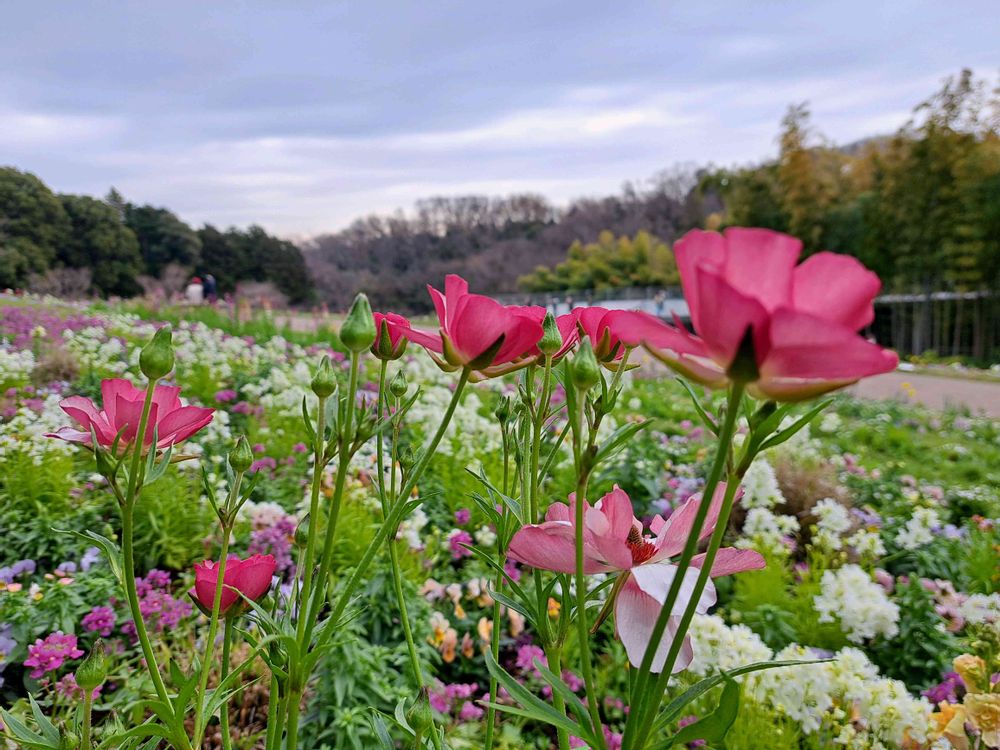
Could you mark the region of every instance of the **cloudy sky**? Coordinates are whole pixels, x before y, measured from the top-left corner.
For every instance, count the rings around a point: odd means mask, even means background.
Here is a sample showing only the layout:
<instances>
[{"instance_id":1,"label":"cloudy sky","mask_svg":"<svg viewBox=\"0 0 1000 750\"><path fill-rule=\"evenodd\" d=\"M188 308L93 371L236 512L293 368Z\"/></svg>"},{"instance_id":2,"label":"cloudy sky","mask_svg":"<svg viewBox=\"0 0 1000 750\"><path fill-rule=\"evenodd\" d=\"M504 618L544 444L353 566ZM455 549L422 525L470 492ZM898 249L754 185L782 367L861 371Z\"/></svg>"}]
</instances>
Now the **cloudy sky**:
<instances>
[{"instance_id":1,"label":"cloudy sky","mask_svg":"<svg viewBox=\"0 0 1000 750\"><path fill-rule=\"evenodd\" d=\"M913 106L964 65L992 78L1000 64L1000 11L995 0L976 2L801 2L687 0L683 2L503 0L411 1L131 2L0 2L0 163L34 172L58 191L103 194L114 184L132 201L169 206L191 223L256 224L293 238L342 227L360 215L410 207L415 199L436 194L540 192L561 203L578 196L606 194L677 162L748 163L775 153L777 125L788 103L809 100L817 128L838 143L896 129Z\"/></svg>"}]
</instances>

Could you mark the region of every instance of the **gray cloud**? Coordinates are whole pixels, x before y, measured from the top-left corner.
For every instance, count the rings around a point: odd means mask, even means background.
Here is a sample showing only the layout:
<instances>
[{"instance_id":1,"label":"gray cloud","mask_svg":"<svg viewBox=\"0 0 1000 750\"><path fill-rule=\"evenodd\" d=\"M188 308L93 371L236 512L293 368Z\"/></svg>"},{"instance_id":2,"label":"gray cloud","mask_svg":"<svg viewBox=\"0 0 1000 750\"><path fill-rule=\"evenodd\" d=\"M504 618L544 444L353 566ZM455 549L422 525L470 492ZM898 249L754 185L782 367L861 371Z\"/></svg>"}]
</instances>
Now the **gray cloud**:
<instances>
[{"instance_id":1,"label":"gray cloud","mask_svg":"<svg viewBox=\"0 0 1000 750\"><path fill-rule=\"evenodd\" d=\"M558 201L615 190L624 179L643 178L676 161L748 162L773 154L778 121L788 103L810 99L818 128L834 140L847 141L899 126L912 106L963 65L991 75L996 65L996 14L993 2L966 2L960 12L935 2L753 3L548 2L472 3L465 2L105 3L84 0L60 4L6 3L0 37L0 161L33 171L58 190L103 193L112 183L133 200L170 206L189 221L234 224L260 223L275 232L305 234L338 228L360 214L409 206L415 198L438 193L539 191Z\"/></svg>"}]
</instances>

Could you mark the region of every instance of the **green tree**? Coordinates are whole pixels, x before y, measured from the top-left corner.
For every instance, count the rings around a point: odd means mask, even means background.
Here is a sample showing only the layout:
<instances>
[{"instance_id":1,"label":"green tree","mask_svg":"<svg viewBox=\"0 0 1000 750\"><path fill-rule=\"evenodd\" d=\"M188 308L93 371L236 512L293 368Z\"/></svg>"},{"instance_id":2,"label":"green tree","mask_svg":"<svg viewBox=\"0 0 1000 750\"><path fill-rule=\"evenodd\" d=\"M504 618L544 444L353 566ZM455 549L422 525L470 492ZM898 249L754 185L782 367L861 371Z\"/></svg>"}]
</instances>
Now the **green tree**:
<instances>
[{"instance_id":1,"label":"green tree","mask_svg":"<svg viewBox=\"0 0 1000 750\"><path fill-rule=\"evenodd\" d=\"M262 227L252 225L246 231L230 230L225 234L237 257L243 257L242 278L271 281L293 303L298 303L308 300L312 294L312 283L302 253L296 245L268 234Z\"/></svg>"},{"instance_id":2,"label":"green tree","mask_svg":"<svg viewBox=\"0 0 1000 750\"><path fill-rule=\"evenodd\" d=\"M129 204L125 208L125 222L134 233L138 240L147 273L153 276L159 276L164 267L172 263L191 268L197 267L200 262L201 243L197 233L169 210L148 205L140 206Z\"/></svg>"},{"instance_id":3,"label":"green tree","mask_svg":"<svg viewBox=\"0 0 1000 750\"><path fill-rule=\"evenodd\" d=\"M31 273L45 273L51 266L61 245L66 241L69 231L69 222L61 203L48 187L34 175L11 168L0 168L0 287L20 287Z\"/></svg>"},{"instance_id":4,"label":"green tree","mask_svg":"<svg viewBox=\"0 0 1000 750\"><path fill-rule=\"evenodd\" d=\"M248 260L245 253L246 245L240 233L235 230L223 233L211 225L206 225L197 231L201 244L201 262L200 269L203 273L215 276L219 293L231 292L235 289L237 282L250 277Z\"/></svg>"},{"instance_id":5,"label":"green tree","mask_svg":"<svg viewBox=\"0 0 1000 750\"><path fill-rule=\"evenodd\" d=\"M540 266L533 273L520 278L520 285L530 291L543 291L604 289L635 286L671 286L680 282L672 251L666 244L646 232L639 231L634 238L624 237L616 238L611 232L603 231L594 243L584 244L576 240L567 251L567 259L553 268Z\"/></svg>"},{"instance_id":6,"label":"green tree","mask_svg":"<svg viewBox=\"0 0 1000 750\"><path fill-rule=\"evenodd\" d=\"M59 197L70 223L71 230L66 241L61 245L57 254L58 261L66 266L91 269L93 286L105 295L131 296L141 291L136 279L143 271L143 261L135 235L124 223L115 208L107 203L87 196L71 195L66 194Z\"/></svg>"}]
</instances>

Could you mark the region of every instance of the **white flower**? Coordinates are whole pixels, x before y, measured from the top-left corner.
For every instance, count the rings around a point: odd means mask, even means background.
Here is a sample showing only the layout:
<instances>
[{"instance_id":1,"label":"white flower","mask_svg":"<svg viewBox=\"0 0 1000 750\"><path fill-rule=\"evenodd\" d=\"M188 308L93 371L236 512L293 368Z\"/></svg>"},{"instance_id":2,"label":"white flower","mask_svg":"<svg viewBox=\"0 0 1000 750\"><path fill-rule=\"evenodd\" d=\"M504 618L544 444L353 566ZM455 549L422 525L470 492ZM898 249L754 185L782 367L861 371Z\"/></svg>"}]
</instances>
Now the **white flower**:
<instances>
[{"instance_id":1,"label":"white flower","mask_svg":"<svg viewBox=\"0 0 1000 750\"><path fill-rule=\"evenodd\" d=\"M490 547L496 543L497 536L489 527L484 525L477 530L474 535L477 544L482 547Z\"/></svg>"},{"instance_id":2,"label":"white flower","mask_svg":"<svg viewBox=\"0 0 1000 750\"><path fill-rule=\"evenodd\" d=\"M851 519L847 508L831 498L825 498L817 503L813 508L813 512L818 518L813 539L813 543L820 548L832 551L839 550L843 547L841 537L851 527Z\"/></svg>"},{"instance_id":3,"label":"white flower","mask_svg":"<svg viewBox=\"0 0 1000 750\"><path fill-rule=\"evenodd\" d=\"M861 643L880 635L890 638L898 634L899 607L888 598L884 589L872 580L870 576L860 566L849 564L838 570L825 570L821 580L821 594L813 598L815 609L820 614L819 622L839 621L841 628L852 643Z\"/></svg>"},{"instance_id":4,"label":"white flower","mask_svg":"<svg viewBox=\"0 0 1000 750\"><path fill-rule=\"evenodd\" d=\"M878 530L859 529L846 540L848 545L860 556L872 559L878 558L885 554L886 550Z\"/></svg>"},{"instance_id":5,"label":"white flower","mask_svg":"<svg viewBox=\"0 0 1000 750\"><path fill-rule=\"evenodd\" d=\"M941 521L937 511L931 508L917 508L911 517L897 534L895 538L896 544L903 549L912 550L929 543L934 537L934 530L941 526Z\"/></svg>"},{"instance_id":6,"label":"white flower","mask_svg":"<svg viewBox=\"0 0 1000 750\"><path fill-rule=\"evenodd\" d=\"M762 457L758 457L753 461L742 482L744 493L740 501L741 505L745 508L772 508L777 505L783 504L785 500L779 487L774 470L768 461Z\"/></svg>"},{"instance_id":7,"label":"white flower","mask_svg":"<svg viewBox=\"0 0 1000 750\"><path fill-rule=\"evenodd\" d=\"M793 535L798 531L800 526L798 521L794 516L786 515L778 515L765 508L758 507L750 509L744 522L741 539L737 540L735 546L742 548L749 548L761 551L781 552L786 551L785 538Z\"/></svg>"}]
</instances>

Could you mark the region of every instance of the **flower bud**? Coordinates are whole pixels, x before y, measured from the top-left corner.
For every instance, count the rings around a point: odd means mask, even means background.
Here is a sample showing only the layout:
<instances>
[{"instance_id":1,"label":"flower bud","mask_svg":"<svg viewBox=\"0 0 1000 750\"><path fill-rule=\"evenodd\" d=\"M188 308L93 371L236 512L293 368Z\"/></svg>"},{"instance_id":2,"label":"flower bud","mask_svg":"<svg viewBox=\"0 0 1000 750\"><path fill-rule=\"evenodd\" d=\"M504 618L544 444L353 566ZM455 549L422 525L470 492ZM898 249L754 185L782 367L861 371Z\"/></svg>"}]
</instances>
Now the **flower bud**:
<instances>
[{"instance_id":1,"label":"flower bud","mask_svg":"<svg viewBox=\"0 0 1000 750\"><path fill-rule=\"evenodd\" d=\"M600 368L589 340L584 340L571 362L571 379L574 386L581 391L587 391L600 381Z\"/></svg>"},{"instance_id":2,"label":"flower bud","mask_svg":"<svg viewBox=\"0 0 1000 750\"><path fill-rule=\"evenodd\" d=\"M512 398L508 395L502 395L494 411L494 415L501 425L505 425L510 419L513 413Z\"/></svg>"},{"instance_id":3,"label":"flower bud","mask_svg":"<svg viewBox=\"0 0 1000 750\"><path fill-rule=\"evenodd\" d=\"M311 517L308 513L297 523L294 534L294 542L297 547L301 549L305 549L308 543L310 528Z\"/></svg>"},{"instance_id":4,"label":"flower bud","mask_svg":"<svg viewBox=\"0 0 1000 750\"><path fill-rule=\"evenodd\" d=\"M538 344L539 350L547 357L555 354L562 346L562 336L557 326L555 316L550 312L545 315L543 322L543 335Z\"/></svg>"},{"instance_id":5,"label":"flower bud","mask_svg":"<svg viewBox=\"0 0 1000 750\"><path fill-rule=\"evenodd\" d=\"M402 398L405 394L408 388L408 384L402 370L400 370L395 375L389 385L390 393L397 398Z\"/></svg>"},{"instance_id":6,"label":"flower bud","mask_svg":"<svg viewBox=\"0 0 1000 750\"><path fill-rule=\"evenodd\" d=\"M228 456L229 464L235 472L240 473L246 472L254 462L252 449L245 435L241 435L238 440L235 446L230 452Z\"/></svg>"},{"instance_id":7,"label":"flower bud","mask_svg":"<svg viewBox=\"0 0 1000 750\"><path fill-rule=\"evenodd\" d=\"M317 371L314 375L311 382L311 388L315 395L321 398L327 398L336 390L337 382L330 360L329 356L324 356Z\"/></svg>"},{"instance_id":8,"label":"flower bud","mask_svg":"<svg viewBox=\"0 0 1000 750\"><path fill-rule=\"evenodd\" d=\"M426 735L429 731L433 731L434 723L434 718L432 710L430 706L428 697L423 692L418 697L413 705L406 714L407 722L417 735Z\"/></svg>"},{"instance_id":9,"label":"flower bud","mask_svg":"<svg viewBox=\"0 0 1000 750\"><path fill-rule=\"evenodd\" d=\"M98 639L94 644L90 652L77 669L75 675L77 684L87 695L99 686L103 684L107 676L107 662L105 648L102 640Z\"/></svg>"},{"instance_id":10,"label":"flower bud","mask_svg":"<svg viewBox=\"0 0 1000 750\"><path fill-rule=\"evenodd\" d=\"M70 730L65 730L59 740L58 746L59 750L78 750L82 739L74 732Z\"/></svg>"},{"instance_id":11,"label":"flower bud","mask_svg":"<svg viewBox=\"0 0 1000 750\"><path fill-rule=\"evenodd\" d=\"M142 373L150 380L156 380L165 376L174 368L174 355L172 345L172 332L169 325L165 325L158 329L149 343L141 349L139 362Z\"/></svg>"},{"instance_id":12,"label":"flower bud","mask_svg":"<svg viewBox=\"0 0 1000 750\"><path fill-rule=\"evenodd\" d=\"M372 346L376 338L377 332L370 304L366 295L359 293L355 298L348 314L340 330L340 340L347 349L354 353L359 353Z\"/></svg>"},{"instance_id":13,"label":"flower bud","mask_svg":"<svg viewBox=\"0 0 1000 750\"><path fill-rule=\"evenodd\" d=\"M115 472L116 466L115 458L106 450L96 445L94 448L96 465L98 473L109 480Z\"/></svg>"}]
</instances>

